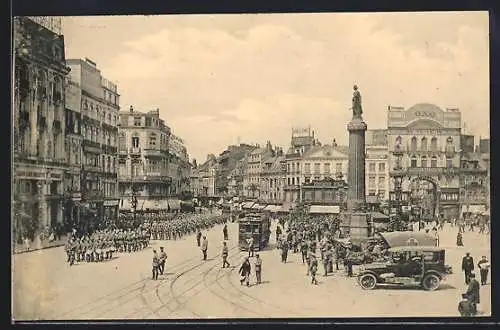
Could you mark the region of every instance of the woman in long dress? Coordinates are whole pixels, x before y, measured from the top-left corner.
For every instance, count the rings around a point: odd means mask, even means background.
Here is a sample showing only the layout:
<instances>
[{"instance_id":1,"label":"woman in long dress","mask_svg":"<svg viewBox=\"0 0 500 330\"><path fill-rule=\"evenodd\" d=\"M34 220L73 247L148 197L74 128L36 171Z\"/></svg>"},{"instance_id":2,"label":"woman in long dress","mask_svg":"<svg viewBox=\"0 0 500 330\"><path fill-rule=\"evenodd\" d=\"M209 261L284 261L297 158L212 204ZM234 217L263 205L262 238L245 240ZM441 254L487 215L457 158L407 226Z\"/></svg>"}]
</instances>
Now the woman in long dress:
<instances>
[{"instance_id":1,"label":"woman in long dress","mask_svg":"<svg viewBox=\"0 0 500 330\"><path fill-rule=\"evenodd\" d=\"M240 283L242 286L245 281L246 283L246 285L249 286L249 278L251 271L251 265L248 257L246 257L239 270L240 276Z\"/></svg>"}]
</instances>

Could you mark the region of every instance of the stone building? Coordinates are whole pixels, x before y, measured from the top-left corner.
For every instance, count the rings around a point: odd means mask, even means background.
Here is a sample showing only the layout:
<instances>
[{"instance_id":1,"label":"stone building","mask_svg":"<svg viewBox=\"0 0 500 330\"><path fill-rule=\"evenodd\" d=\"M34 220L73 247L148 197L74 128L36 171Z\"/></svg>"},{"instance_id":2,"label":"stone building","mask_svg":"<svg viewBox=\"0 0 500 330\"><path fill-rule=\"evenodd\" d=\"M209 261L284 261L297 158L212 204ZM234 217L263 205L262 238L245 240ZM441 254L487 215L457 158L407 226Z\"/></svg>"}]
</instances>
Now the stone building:
<instances>
[{"instance_id":1,"label":"stone building","mask_svg":"<svg viewBox=\"0 0 500 330\"><path fill-rule=\"evenodd\" d=\"M33 237L41 229L63 222L64 192L64 172L68 169L65 151L65 80L70 70L65 64L64 38L59 32L51 30L26 17L15 17L13 21L14 42L13 49L13 120L12 124L13 132L12 148L13 156L13 220L14 237L18 240L23 236Z\"/></svg>"},{"instance_id":2,"label":"stone building","mask_svg":"<svg viewBox=\"0 0 500 330\"><path fill-rule=\"evenodd\" d=\"M243 197L244 193L243 184L244 176L249 156L247 155L238 161L235 167L228 176L228 196L233 198L238 197Z\"/></svg>"},{"instance_id":3,"label":"stone building","mask_svg":"<svg viewBox=\"0 0 500 330\"><path fill-rule=\"evenodd\" d=\"M460 177L460 216L467 218L474 214L489 214L489 187L490 183L489 176L489 163L483 159L486 153L479 152L481 148L476 148L473 135L461 135L461 154Z\"/></svg>"},{"instance_id":4,"label":"stone building","mask_svg":"<svg viewBox=\"0 0 500 330\"><path fill-rule=\"evenodd\" d=\"M82 197L80 215L87 222L98 222L108 219L112 220L117 218L119 200L117 196L118 183L117 168L118 115L119 111L119 95L117 85L104 78L96 63L88 58L84 59L69 59L65 62L71 69L71 81L78 85L81 96L81 119L80 126L82 141L81 195Z\"/></svg>"},{"instance_id":5,"label":"stone building","mask_svg":"<svg viewBox=\"0 0 500 330\"><path fill-rule=\"evenodd\" d=\"M83 142L83 138L81 132L81 124L82 120L81 109L81 90L80 85L72 81L68 78L66 83L65 102L65 152L68 165L68 168L65 174L64 181L65 193L67 197L64 209L66 219L72 224L78 224L81 220L80 215L81 187L82 148Z\"/></svg>"},{"instance_id":6,"label":"stone building","mask_svg":"<svg viewBox=\"0 0 500 330\"><path fill-rule=\"evenodd\" d=\"M190 185L191 191L194 197L199 199L210 198L210 199L218 197L216 189L216 182L217 174L219 170L219 165L216 158L213 154L209 154L206 161L202 164L193 169L191 175L191 181Z\"/></svg>"},{"instance_id":7,"label":"stone building","mask_svg":"<svg viewBox=\"0 0 500 330\"><path fill-rule=\"evenodd\" d=\"M183 139L172 133L169 136L169 162L168 171L169 175L172 179L172 183L170 186L169 196L180 196L189 191L191 165L189 162L189 156Z\"/></svg>"},{"instance_id":8,"label":"stone building","mask_svg":"<svg viewBox=\"0 0 500 330\"><path fill-rule=\"evenodd\" d=\"M389 197L389 177L388 154L387 129L380 129L370 130L370 129L366 131L365 140L366 155L365 162L365 174L367 203L382 203L388 201Z\"/></svg>"},{"instance_id":9,"label":"stone building","mask_svg":"<svg viewBox=\"0 0 500 330\"><path fill-rule=\"evenodd\" d=\"M420 206L423 217L432 217L437 214L447 217L457 217L459 213L459 206L460 182L459 184L461 115L459 109L448 109L444 110L433 104L422 103L417 104L406 110L401 107L388 107L389 172L393 176L396 159L393 152L397 147L403 153L401 165L405 175L402 183L403 197L404 203L409 206ZM390 199L394 198L394 186L391 179L390 188Z\"/></svg>"},{"instance_id":10,"label":"stone building","mask_svg":"<svg viewBox=\"0 0 500 330\"><path fill-rule=\"evenodd\" d=\"M273 150L269 141L264 149L259 147L251 152L247 159L247 162L243 179L243 183L244 197L248 199L253 199L257 200L261 198L261 179L265 161L273 156Z\"/></svg>"},{"instance_id":11,"label":"stone building","mask_svg":"<svg viewBox=\"0 0 500 330\"><path fill-rule=\"evenodd\" d=\"M239 161L251 153L257 147L247 144L241 143L238 145L230 145L221 153L217 159L219 166L219 170L217 174L216 183L216 194L221 197L229 197L229 177L231 173L236 167Z\"/></svg>"},{"instance_id":12,"label":"stone building","mask_svg":"<svg viewBox=\"0 0 500 330\"><path fill-rule=\"evenodd\" d=\"M286 160L282 150L283 149L277 148L271 157L265 159L264 158L259 190L260 190L260 201L271 204L281 204L284 200L284 189L286 177Z\"/></svg>"},{"instance_id":13,"label":"stone building","mask_svg":"<svg viewBox=\"0 0 500 330\"><path fill-rule=\"evenodd\" d=\"M119 116L118 166L120 209L125 210L133 210L133 200L137 201L136 210L159 209L168 209L168 202L167 198L172 190L172 178L169 174L169 138L171 130L160 117L158 109L147 112L139 112L131 106L128 111L120 111Z\"/></svg>"}]
</instances>

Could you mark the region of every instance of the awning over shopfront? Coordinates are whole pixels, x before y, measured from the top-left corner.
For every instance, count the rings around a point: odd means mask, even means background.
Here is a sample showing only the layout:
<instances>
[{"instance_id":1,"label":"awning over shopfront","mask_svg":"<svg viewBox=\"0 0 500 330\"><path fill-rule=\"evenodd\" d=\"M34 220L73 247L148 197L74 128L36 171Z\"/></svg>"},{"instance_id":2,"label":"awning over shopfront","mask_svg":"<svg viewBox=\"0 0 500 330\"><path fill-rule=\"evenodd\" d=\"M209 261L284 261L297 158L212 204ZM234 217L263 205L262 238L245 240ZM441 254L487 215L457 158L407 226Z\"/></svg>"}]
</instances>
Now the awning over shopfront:
<instances>
[{"instance_id":1,"label":"awning over shopfront","mask_svg":"<svg viewBox=\"0 0 500 330\"><path fill-rule=\"evenodd\" d=\"M488 214L488 212L486 212L486 206L484 205L479 205L475 204L477 205L472 205L466 206L468 205L462 205L462 213L468 213L466 212L477 214L481 214L485 213Z\"/></svg>"},{"instance_id":2,"label":"awning over shopfront","mask_svg":"<svg viewBox=\"0 0 500 330\"><path fill-rule=\"evenodd\" d=\"M437 246L437 242L434 236L429 235L423 232L403 231L401 232L384 232L376 234L384 240L389 247L409 246L413 245L426 246Z\"/></svg>"},{"instance_id":3,"label":"awning over shopfront","mask_svg":"<svg viewBox=\"0 0 500 330\"><path fill-rule=\"evenodd\" d=\"M244 209L248 209L252 208L253 205L257 203L254 202L245 202L242 204L242 208Z\"/></svg>"},{"instance_id":4,"label":"awning over shopfront","mask_svg":"<svg viewBox=\"0 0 500 330\"><path fill-rule=\"evenodd\" d=\"M171 210L180 210L181 208L181 201L178 199L168 199L168 203L167 210L169 205L170 209Z\"/></svg>"},{"instance_id":5,"label":"awning over shopfront","mask_svg":"<svg viewBox=\"0 0 500 330\"><path fill-rule=\"evenodd\" d=\"M280 206L276 205L268 204L270 205L267 205L264 209L264 211L274 212L278 212L281 208Z\"/></svg>"},{"instance_id":6,"label":"awning over shopfront","mask_svg":"<svg viewBox=\"0 0 500 330\"><path fill-rule=\"evenodd\" d=\"M309 210L309 213L312 214L339 214L340 212L340 207L338 206L318 205L312 205Z\"/></svg>"},{"instance_id":7,"label":"awning over shopfront","mask_svg":"<svg viewBox=\"0 0 500 330\"><path fill-rule=\"evenodd\" d=\"M376 222L389 222L390 219L389 216L386 215L382 213L378 212L373 212L371 213L372 219Z\"/></svg>"}]
</instances>

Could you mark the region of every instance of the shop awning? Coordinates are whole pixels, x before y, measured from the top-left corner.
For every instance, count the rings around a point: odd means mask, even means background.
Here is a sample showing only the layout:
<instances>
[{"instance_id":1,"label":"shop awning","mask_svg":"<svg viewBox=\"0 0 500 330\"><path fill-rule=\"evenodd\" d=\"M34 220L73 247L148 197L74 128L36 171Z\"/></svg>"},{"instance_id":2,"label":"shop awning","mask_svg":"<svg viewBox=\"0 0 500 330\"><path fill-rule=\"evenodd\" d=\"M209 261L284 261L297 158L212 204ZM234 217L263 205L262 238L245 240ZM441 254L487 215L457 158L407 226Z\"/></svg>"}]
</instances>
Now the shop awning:
<instances>
[{"instance_id":1,"label":"shop awning","mask_svg":"<svg viewBox=\"0 0 500 330\"><path fill-rule=\"evenodd\" d=\"M314 214L339 214L340 212L340 207L338 206L312 205L309 210L309 213Z\"/></svg>"},{"instance_id":2,"label":"shop awning","mask_svg":"<svg viewBox=\"0 0 500 330\"><path fill-rule=\"evenodd\" d=\"M267 206L265 205L256 203L252 205L251 208L254 209L258 210L262 210Z\"/></svg>"},{"instance_id":3,"label":"shop awning","mask_svg":"<svg viewBox=\"0 0 500 330\"><path fill-rule=\"evenodd\" d=\"M270 204L268 205L264 208L264 211L275 212L279 212L277 211L281 209L281 207L277 205Z\"/></svg>"},{"instance_id":4,"label":"shop awning","mask_svg":"<svg viewBox=\"0 0 500 330\"><path fill-rule=\"evenodd\" d=\"M130 210L131 208L131 204L129 199L127 198L123 199L121 199L119 203L119 210Z\"/></svg>"},{"instance_id":5,"label":"shop awning","mask_svg":"<svg viewBox=\"0 0 500 330\"><path fill-rule=\"evenodd\" d=\"M378 212L372 212L371 215L373 220L379 222L388 222L390 220L389 216L386 215L382 213Z\"/></svg>"},{"instance_id":6,"label":"shop awning","mask_svg":"<svg viewBox=\"0 0 500 330\"><path fill-rule=\"evenodd\" d=\"M434 236L429 235L424 232L403 231L399 232L384 232L376 234L383 239L389 247L394 247L414 245L425 246L437 246L437 242Z\"/></svg>"},{"instance_id":7,"label":"shop awning","mask_svg":"<svg viewBox=\"0 0 500 330\"><path fill-rule=\"evenodd\" d=\"M242 208L244 209L248 209L252 208L252 206L256 203L254 202L245 202L242 204Z\"/></svg>"},{"instance_id":8,"label":"shop awning","mask_svg":"<svg viewBox=\"0 0 500 330\"><path fill-rule=\"evenodd\" d=\"M167 208L170 207L170 210L180 210L181 208L181 201L178 199L168 199L168 204Z\"/></svg>"},{"instance_id":9,"label":"shop awning","mask_svg":"<svg viewBox=\"0 0 500 330\"><path fill-rule=\"evenodd\" d=\"M472 205L466 206L468 205L462 205L462 213L468 213L466 212L472 213L483 214L483 212L486 212L486 206L484 205L480 205L474 204L476 205Z\"/></svg>"}]
</instances>

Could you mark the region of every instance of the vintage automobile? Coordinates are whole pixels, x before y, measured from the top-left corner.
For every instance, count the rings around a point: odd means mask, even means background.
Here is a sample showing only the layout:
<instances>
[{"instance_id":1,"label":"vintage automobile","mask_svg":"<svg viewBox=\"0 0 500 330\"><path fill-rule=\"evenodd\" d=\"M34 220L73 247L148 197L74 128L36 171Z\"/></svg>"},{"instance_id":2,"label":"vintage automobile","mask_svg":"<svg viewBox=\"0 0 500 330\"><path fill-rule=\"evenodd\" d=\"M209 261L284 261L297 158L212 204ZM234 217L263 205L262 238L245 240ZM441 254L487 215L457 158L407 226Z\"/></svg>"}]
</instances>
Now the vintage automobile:
<instances>
[{"instance_id":1,"label":"vintage automobile","mask_svg":"<svg viewBox=\"0 0 500 330\"><path fill-rule=\"evenodd\" d=\"M440 284L448 275L452 273L452 267L445 264L445 250L441 248L430 246L403 246L388 249L384 261L380 261L362 265L357 279L359 285L366 290L374 289L378 285L418 286L427 291L433 291L439 288Z\"/></svg>"}]
</instances>

